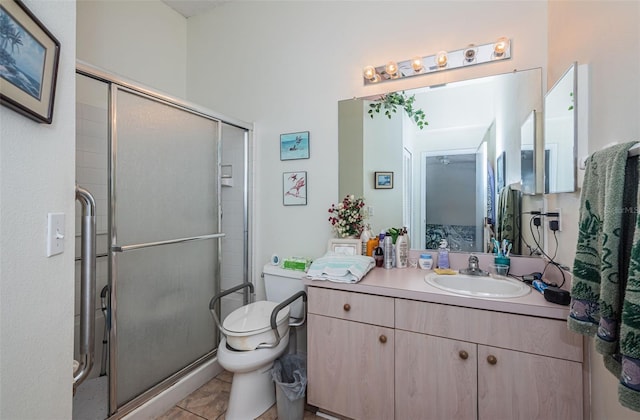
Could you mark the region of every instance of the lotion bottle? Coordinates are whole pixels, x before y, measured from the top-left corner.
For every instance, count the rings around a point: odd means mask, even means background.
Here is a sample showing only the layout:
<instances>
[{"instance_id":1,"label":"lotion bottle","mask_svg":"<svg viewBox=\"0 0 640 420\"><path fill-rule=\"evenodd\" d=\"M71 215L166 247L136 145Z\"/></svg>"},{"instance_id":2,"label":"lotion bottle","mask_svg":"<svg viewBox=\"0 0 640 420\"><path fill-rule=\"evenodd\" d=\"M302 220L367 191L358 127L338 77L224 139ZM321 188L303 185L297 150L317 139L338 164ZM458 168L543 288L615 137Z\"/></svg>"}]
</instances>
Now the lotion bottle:
<instances>
[{"instance_id":1,"label":"lotion bottle","mask_svg":"<svg viewBox=\"0 0 640 420\"><path fill-rule=\"evenodd\" d=\"M406 268L408 264L408 242L407 237L402 231L396 240L395 248L396 268Z\"/></svg>"},{"instance_id":2,"label":"lotion bottle","mask_svg":"<svg viewBox=\"0 0 640 420\"><path fill-rule=\"evenodd\" d=\"M448 269L450 268L449 257L449 252L448 247L447 249L448 244L446 239L442 239L440 243L438 254L438 268L444 269Z\"/></svg>"}]
</instances>

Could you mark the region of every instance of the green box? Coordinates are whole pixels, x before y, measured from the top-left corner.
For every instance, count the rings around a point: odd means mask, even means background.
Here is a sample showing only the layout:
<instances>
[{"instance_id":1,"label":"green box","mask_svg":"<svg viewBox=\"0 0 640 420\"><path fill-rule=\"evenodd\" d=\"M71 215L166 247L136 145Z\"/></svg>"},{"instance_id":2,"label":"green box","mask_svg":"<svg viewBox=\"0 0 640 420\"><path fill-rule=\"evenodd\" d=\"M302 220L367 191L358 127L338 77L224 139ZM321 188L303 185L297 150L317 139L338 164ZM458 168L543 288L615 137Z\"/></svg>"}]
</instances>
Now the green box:
<instances>
[{"instance_id":1,"label":"green box","mask_svg":"<svg viewBox=\"0 0 640 420\"><path fill-rule=\"evenodd\" d=\"M282 264L282 268L300 271L305 271L307 270L309 265L309 261L305 259L297 259L292 258L288 259L285 259Z\"/></svg>"}]
</instances>

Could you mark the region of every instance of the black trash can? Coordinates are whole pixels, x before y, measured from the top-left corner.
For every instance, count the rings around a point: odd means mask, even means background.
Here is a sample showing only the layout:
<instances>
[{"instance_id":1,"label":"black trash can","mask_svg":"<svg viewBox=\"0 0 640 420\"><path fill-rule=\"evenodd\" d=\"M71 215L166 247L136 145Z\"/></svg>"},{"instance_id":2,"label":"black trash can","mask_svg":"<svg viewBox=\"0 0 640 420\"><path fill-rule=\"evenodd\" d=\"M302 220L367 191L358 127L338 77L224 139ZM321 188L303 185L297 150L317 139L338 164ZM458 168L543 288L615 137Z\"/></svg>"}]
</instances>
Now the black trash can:
<instances>
[{"instance_id":1,"label":"black trash can","mask_svg":"<svg viewBox=\"0 0 640 420\"><path fill-rule=\"evenodd\" d=\"M272 377L276 387L276 400L278 420L302 420L304 416L305 396L307 380L306 359L302 356L295 354L287 354L275 360L271 371Z\"/></svg>"}]
</instances>

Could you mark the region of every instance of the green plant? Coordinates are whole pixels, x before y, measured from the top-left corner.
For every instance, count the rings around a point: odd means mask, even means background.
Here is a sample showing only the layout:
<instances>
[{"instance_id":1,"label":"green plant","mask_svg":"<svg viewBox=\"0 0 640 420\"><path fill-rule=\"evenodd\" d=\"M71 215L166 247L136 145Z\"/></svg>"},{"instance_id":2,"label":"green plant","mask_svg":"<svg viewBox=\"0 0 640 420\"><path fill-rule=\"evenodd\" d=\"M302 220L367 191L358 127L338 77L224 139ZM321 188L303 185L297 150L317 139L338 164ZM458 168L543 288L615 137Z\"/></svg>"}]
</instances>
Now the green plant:
<instances>
[{"instance_id":1,"label":"green plant","mask_svg":"<svg viewBox=\"0 0 640 420\"><path fill-rule=\"evenodd\" d=\"M574 109L574 105L573 105L574 103L573 92L570 92L569 95L570 95L571 103L568 108L569 112L570 111Z\"/></svg>"},{"instance_id":2,"label":"green plant","mask_svg":"<svg viewBox=\"0 0 640 420\"><path fill-rule=\"evenodd\" d=\"M413 119L419 128L422 129L428 124L424 111L420 109L414 109L413 105L415 101L415 95L407 96L404 91L400 92L394 92L383 95L374 103L370 104L369 115L373 118L375 113L380 113L384 108L384 114L390 119L392 114L397 112L398 107L402 108L407 114L409 118Z\"/></svg>"}]
</instances>

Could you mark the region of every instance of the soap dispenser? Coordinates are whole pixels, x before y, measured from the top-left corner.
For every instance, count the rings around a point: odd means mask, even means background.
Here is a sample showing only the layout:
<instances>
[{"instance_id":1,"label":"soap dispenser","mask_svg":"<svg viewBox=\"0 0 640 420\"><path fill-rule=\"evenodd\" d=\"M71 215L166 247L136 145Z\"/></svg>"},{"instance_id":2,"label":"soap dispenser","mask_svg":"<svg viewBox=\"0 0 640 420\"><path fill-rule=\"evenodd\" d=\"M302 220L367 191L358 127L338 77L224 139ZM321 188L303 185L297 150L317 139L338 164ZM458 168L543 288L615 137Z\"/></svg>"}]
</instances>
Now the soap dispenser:
<instances>
[{"instance_id":1,"label":"soap dispenser","mask_svg":"<svg viewBox=\"0 0 640 420\"><path fill-rule=\"evenodd\" d=\"M445 269L450 269L449 254L449 249L447 248L448 244L446 239L442 239L439 246L438 257L438 268Z\"/></svg>"}]
</instances>

